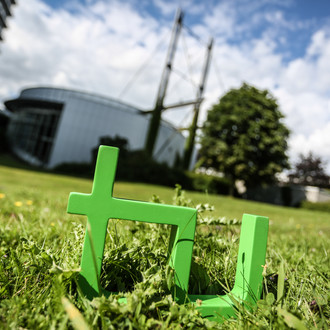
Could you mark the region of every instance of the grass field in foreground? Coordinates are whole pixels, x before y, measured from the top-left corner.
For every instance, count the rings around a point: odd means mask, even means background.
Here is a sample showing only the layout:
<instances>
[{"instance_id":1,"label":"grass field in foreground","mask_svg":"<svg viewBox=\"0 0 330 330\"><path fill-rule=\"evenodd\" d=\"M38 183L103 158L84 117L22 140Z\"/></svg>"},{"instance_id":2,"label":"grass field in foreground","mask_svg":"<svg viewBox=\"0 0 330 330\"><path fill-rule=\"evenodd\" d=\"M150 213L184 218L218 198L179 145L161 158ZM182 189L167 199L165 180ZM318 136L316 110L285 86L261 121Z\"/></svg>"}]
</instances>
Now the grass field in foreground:
<instances>
[{"instance_id":1,"label":"grass field in foreground","mask_svg":"<svg viewBox=\"0 0 330 330\"><path fill-rule=\"evenodd\" d=\"M113 291L124 291L130 304L123 306L117 304L116 296L95 299L91 302L80 296L75 287L75 279L79 265L86 218L66 214L67 198L71 191L90 193L92 185L91 180L80 179L0 166L0 328L66 328L72 326L98 328L209 328L221 327L237 329L245 326L270 328L289 327L296 329L313 328L327 328L329 324L329 255L330 217L328 213L281 207L220 196L189 192L177 197L174 202L194 206L201 203L213 204L216 210L200 213L200 221L206 217L211 219L208 225L200 225L197 231L190 287L190 293L220 293L232 286L235 271L240 224L229 220L241 218L243 213L263 215L270 217L270 227L266 265L264 272L264 294L255 311L251 312L238 307L238 319L226 321L222 326L202 320L192 307L173 304L167 285L166 273L166 241L168 237L168 229L161 226L136 224L120 221L110 221L108 228L109 232L104 263L104 273L101 279L102 285ZM173 203L173 189L150 185L117 182L113 196L148 201L154 194L167 203ZM223 217L227 219L219 225L216 219Z\"/></svg>"}]
</instances>

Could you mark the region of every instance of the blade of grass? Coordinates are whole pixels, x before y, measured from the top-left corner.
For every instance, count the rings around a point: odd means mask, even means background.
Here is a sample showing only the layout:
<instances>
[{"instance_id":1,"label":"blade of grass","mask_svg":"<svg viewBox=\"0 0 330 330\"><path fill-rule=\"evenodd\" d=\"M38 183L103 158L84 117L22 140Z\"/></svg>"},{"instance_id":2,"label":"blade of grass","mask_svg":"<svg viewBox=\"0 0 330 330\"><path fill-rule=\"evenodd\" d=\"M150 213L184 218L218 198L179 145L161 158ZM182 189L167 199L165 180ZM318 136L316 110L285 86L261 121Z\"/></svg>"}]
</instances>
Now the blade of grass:
<instances>
[{"instance_id":1,"label":"blade of grass","mask_svg":"<svg viewBox=\"0 0 330 330\"><path fill-rule=\"evenodd\" d=\"M77 330L89 330L90 328L86 322L83 316L79 311L67 298L63 297L62 298L62 304L72 323L72 326Z\"/></svg>"},{"instance_id":2,"label":"blade of grass","mask_svg":"<svg viewBox=\"0 0 330 330\"><path fill-rule=\"evenodd\" d=\"M277 302L278 302L283 299L284 295L284 290L285 274L283 260L280 265L278 276L277 287Z\"/></svg>"}]
</instances>

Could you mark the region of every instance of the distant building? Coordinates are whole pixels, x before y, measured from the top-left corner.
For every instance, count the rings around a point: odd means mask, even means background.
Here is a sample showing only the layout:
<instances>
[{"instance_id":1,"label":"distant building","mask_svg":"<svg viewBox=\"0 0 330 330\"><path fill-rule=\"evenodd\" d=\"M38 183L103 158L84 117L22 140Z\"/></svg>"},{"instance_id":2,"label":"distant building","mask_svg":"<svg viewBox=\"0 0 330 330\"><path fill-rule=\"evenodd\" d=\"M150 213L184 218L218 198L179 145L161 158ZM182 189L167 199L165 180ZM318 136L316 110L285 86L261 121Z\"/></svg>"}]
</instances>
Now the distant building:
<instances>
[{"instance_id":1,"label":"distant building","mask_svg":"<svg viewBox=\"0 0 330 330\"><path fill-rule=\"evenodd\" d=\"M2 40L2 30L7 27L6 22L6 20L7 16L11 16L11 7L14 3L15 5L15 0L0 0L0 40Z\"/></svg>"},{"instance_id":2,"label":"distant building","mask_svg":"<svg viewBox=\"0 0 330 330\"><path fill-rule=\"evenodd\" d=\"M316 203L321 202L329 202L330 200L330 194L328 190L313 186L305 186L306 200Z\"/></svg>"},{"instance_id":3,"label":"distant building","mask_svg":"<svg viewBox=\"0 0 330 330\"><path fill-rule=\"evenodd\" d=\"M150 117L137 108L116 100L88 93L65 89L39 87L23 90L17 99L5 101L5 107L11 112L10 121L8 126L7 135L11 148L15 154L29 163L47 168L52 168L64 162L91 162L91 150L98 146L100 137L105 136L120 136L128 140L130 150L143 149ZM185 139L183 135L167 122L162 120L155 148L154 157L157 161L166 163L172 166L178 156L182 157Z\"/></svg>"}]
</instances>

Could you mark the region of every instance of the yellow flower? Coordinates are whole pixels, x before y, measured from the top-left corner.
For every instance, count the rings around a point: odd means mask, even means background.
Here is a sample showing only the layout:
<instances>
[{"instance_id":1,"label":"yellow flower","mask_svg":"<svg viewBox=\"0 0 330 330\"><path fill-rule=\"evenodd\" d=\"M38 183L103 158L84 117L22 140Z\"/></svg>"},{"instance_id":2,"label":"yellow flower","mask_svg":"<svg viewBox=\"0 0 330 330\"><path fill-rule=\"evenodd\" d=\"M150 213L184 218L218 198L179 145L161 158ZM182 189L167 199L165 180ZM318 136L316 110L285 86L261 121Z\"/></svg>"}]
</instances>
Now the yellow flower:
<instances>
[{"instance_id":1,"label":"yellow flower","mask_svg":"<svg viewBox=\"0 0 330 330\"><path fill-rule=\"evenodd\" d=\"M53 222L52 221L50 225L52 226L55 226L55 223Z\"/></svg>"},{"instance_id":2,"label":"yellow flower","mask_svg":"<svg viewBox=\"0 0 330 330\"><path fill-rule=\"evenodd\" d=\"M0 193L0 199L6 198L4 197L7 196L3 193Z\"/></svg>"},{"instance_id":3,"label":"yellow flower","mask_svg":"<svg viewBox=\"0 0 330 330\"><path fill-rule=\"evenodd\" d=\"M32 205L33 203L33 201L31 200L27 200L26 203L26 205Z\"/></svg>"},{"instance_id":4,"label":"yellow flower","mask_svg":"<svg viewBox=\"0 0 330 330\"><path fill-rule=\"evenodd\" d=\"M15 206L20 207L24 204L20 201L16 201L14 204Z\"/></svg>"}]
</instances>

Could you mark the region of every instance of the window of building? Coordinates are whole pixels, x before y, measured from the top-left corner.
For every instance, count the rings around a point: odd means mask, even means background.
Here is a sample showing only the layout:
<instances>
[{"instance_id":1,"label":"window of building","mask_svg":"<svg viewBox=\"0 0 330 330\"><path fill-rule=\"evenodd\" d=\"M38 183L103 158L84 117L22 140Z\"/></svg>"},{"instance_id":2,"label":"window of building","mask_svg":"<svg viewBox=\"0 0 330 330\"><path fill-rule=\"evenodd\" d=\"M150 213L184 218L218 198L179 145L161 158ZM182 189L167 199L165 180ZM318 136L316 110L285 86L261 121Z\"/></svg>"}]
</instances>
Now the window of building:
<instances>
[{"instance_id":1,"label":"window of building","mask_svg":"<svg viewBox=\"0 0 330 330\"><path fill-rule=\"evenodd\" d=\"M28 158L32 158L36 160L36 163L40 163L40 165L45 165L48 163L55 136L56 131L61 112L60 110L31 108L22 108L16 112L11 121L9 129L9 135L12 146L25 154Z\"/></svg>"}]
</instances>

